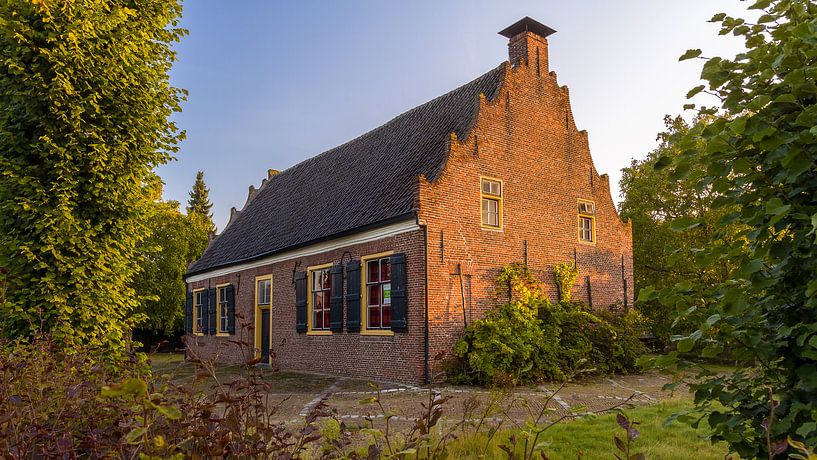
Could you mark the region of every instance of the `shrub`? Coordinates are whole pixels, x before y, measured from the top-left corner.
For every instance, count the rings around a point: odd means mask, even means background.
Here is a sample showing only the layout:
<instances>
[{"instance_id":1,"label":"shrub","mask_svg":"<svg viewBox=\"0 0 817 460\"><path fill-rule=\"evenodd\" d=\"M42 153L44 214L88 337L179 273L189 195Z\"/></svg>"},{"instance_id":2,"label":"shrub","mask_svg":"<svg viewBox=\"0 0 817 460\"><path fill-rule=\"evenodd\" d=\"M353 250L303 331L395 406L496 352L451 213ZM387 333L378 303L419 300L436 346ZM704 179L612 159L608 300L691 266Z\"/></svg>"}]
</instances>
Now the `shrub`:
<instances>
[{"instance_id":1,"label":"shrub","mask_svg":"<svg viewBox=\"0 0 817 460\"><path fill-rule=\"evenodd\" d=\"M594 349L601 355L595 360L601 372L628 373L637 371L639 367L637 363L638 358L647 353L647 349L641 339L646 333L648 329L648 321L636 310L629 310L623 313L612 310L604 310L595 313L598 317L609 325L613 334L612 341L598 340L594 341ZM608 358L603 368L601 365L603 356Z\"/></svg>"},{"instance_id":2,"label":"shrub","mask_svg":"<svg viewBox=\"0 0 817 460\"><path fill-rule=\"evenodd\" d=\"M536 315L536 310L519 301L507 303L500 308L492 311L468 328L465 334L456 344L454 350L455 355L465 360L465 375L458 375L455 380L463 383L474 382L484 384L498 384L510 381L515 383L545 379L560 379L565 377L557 363L558 327L550 325L544 326Z\"/></svg>"},{"instance_id":3,"label":"shrub","mask_svg":"<svg viewBox=\"0 0 817 460\"><path fill-rule=\"evenodd\" d=\"M620 313L612 311L591 311L582 303L565 301L550 303L544 295L541 283L522 264L514 264L504 267L497 279L497 289L499 293L506 286L514 299L505 303L468 327L463 336L454 346L454 355L460 359L449 366L448 377L454 383L475 383L500 386L549 380L562 380L578 371L577 366L602 372L628 373L637 370L636 359L646 351L639 338L642 334L643 320L637 312Z\"/></svg>"},{"instance_id":4,"label":"shrub","mask_svg":"<svg viewBox=\"0 0 817 460\"><path fill-rule=\"evenodd\" d=\"M644 321L638 312L632 311L622 313L613 309L593 311L587 308L584 304L576 302L560 302L555 304L549 304L540 308L539 315L543 322L557 324L560 330L559 339L559 349L560 365L564 368L568 368L581 360L585 360L585 367L601 373L630 373L638 370L636 360L647 351L640 339L644 331Z\"/></svg>"}]
</instances>

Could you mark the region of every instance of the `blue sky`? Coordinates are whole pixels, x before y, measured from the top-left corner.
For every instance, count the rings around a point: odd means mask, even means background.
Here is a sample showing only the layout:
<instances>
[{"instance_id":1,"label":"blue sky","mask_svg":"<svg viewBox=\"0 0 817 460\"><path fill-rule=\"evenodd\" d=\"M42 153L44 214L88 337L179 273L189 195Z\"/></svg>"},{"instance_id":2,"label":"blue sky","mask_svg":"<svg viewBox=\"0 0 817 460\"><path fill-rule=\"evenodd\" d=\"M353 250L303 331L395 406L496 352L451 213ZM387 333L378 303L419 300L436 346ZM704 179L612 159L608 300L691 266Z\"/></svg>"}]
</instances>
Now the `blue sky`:
<instances>
[{"instance_id":1,"label":"blue sky","mask_svg":"<svg viewBox=\"0 0 817 460\"><path fill-rule=\"evenodd\" d=\"M569 86L574 114L579 129L588 129L592 155L599 173L609 173L616 202L621 169L656 146L655 134L663 129L663 115L681 113L686 91L697 84L702 61L678 62L677 57L689 48L702 48L705 55L733 56L743 44L732 36L717 37L717 27L706 20L719 11L738 14L749 4L735 0L549 1L348 1L186 0L182 25L191 32L178 47L179 59L170 76L173 85L188 89L190 96L176 120L189 136L182 144L177 160L157 170L165 182L165 198L185 202L197 170L204 170L218 228L225 227L231 206L243 207L250 183L258 186L269 168L281 170L362 134L401 113L473 79L507 59L507 40L496 33L527 14L557 30L549 39L550 68L558 73L559 83Z\"/></svg>"}]
</instances>

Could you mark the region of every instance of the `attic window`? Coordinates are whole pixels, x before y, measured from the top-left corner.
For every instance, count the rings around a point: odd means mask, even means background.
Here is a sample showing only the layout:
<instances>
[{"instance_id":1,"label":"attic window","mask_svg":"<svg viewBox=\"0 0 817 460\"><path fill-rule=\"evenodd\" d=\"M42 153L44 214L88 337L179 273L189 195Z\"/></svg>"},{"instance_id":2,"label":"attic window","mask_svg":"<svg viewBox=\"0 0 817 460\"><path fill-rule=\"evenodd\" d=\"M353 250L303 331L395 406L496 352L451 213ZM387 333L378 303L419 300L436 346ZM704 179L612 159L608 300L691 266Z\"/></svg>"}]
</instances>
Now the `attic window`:
<instances>
[{"instance_id":1,"label":"attic window","mask_svg":"<svg viewBox=\"0 0 817 460\"><path fill-rule=\"evenodd\" d=\"M593 243L596 241L595 223L595 205L592 201L578 200L578 234L580 242Z\"/></svg>"},{"instance_id":2,"label":"attic window","mask_svg":"<svg viewBox=\"0 0 817 460\"><path fill-rule=\"evenodd\" d=\"M502 198L503 188L502 181L497 179L485 178L481 178L481 223L484 228L499 229L502 227Z\"/></svg>"}]
</instances>

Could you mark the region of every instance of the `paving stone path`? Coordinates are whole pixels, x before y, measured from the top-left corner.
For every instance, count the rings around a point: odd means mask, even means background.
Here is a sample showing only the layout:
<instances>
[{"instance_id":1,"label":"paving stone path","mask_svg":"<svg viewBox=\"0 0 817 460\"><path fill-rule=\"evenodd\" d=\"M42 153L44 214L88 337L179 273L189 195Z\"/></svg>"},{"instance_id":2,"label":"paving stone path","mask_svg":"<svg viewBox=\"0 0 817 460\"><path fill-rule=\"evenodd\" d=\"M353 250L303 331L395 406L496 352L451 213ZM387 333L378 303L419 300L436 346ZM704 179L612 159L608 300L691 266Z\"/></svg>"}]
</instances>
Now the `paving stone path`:
<instances>
[{"instance_id":1,"label":"paving stone path","mask_svg":"<svg viewBox=\"0 0 817 460\"><path fill-rule=\"evenodd\" d=\"M670 381L668 377L655 373L641 375L596 377L562 386L555 384L518 388L511 392L494 391L478 387L456 386L438 386L427 388L395 384L380 384L380 399L386 411L396 414L391 420L398 422L413 423L423 411L423 403L428 404L429 391L438 392L449 400L444 405L446 417L451 420L477 420L484 418L488 421L508 420L520 424L539 412L546 403L554 416L590 411L600 411L623 404L640 405L654 404L671 397L671 393L662 391L662 386ZM383 419L383 412L377 404L362 402L378 394L368 383L359 380L321 376L323 388L315 392L294 394L304 405L295 411L279 410L278 415L281 420L294 422L305 415L321 401L338 411L344 420L366 424ZM279 392L275 396L292 398L293 393Z\"/></svg>"}]
</instances>

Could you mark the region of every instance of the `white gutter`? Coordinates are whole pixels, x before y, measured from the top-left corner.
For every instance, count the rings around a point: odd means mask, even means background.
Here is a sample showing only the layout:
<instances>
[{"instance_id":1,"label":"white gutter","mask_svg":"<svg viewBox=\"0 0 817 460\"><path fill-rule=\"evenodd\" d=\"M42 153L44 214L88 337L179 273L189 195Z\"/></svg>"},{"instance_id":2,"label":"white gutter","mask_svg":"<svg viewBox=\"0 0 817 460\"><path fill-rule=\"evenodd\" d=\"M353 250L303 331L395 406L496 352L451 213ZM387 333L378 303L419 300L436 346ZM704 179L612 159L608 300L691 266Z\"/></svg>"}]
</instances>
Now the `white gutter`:
<instances>
[{"instance_id":1,"label":"white gutter","mask_svg":"<svg viewBox=\"0 0 817 460\"><path fill-rule=\"evenodd\" d=\"M313 255L349 246L377 240L404 233L422 229L412 217L405 221L391 224L319 243L266 257L261 259L204 272L186 278L187 284L205 280L214 277L226 275L275 263Z\"/></svg>"}]
</instances>

